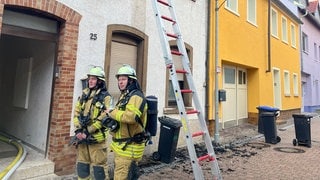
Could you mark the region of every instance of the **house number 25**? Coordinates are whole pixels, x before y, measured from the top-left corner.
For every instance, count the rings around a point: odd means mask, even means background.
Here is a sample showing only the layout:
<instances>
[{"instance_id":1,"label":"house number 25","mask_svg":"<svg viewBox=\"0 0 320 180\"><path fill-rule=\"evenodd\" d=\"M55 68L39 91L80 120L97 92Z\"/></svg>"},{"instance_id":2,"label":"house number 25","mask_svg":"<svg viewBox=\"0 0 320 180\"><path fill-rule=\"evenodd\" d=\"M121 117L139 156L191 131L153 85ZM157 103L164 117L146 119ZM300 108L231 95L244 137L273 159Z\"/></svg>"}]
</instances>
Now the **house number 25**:
<instances>
[{"instance_id":1,"label":"house number 25","mask_svg":"<svg viewBox=\"0 0 320 180\"><path fill-rule=\"evenodd\" d=\"M97 40L97 34L93 33L90 33L90 40Z\"/></svg>"}]
</instances>

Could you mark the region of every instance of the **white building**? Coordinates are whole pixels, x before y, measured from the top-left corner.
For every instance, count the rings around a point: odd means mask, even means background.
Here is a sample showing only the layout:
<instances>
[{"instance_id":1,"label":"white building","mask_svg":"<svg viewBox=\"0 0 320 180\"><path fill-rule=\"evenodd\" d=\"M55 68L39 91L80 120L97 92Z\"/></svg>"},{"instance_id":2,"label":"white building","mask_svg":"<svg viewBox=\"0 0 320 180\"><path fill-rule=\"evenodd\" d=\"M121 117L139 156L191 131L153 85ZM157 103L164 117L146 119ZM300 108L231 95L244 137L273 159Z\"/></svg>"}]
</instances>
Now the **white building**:
<instances>
[{"instance_id":1,"label":"white building","mask_svg":"<svg viewBox=\"0 0 320 180\"><path fill-rule=\"evenodd\" d=\"M171 84L164 61L157 27L151 1L133 0L41 0L18 1L14 0L0 1L0 66L2 74L0 75L1 109L0 130L10 135L17 137L42 153L47 158L55 162L55 171L59 174L64 174L72 172L75 164L71 159L75 159L74 151L67 145L72 131L71 121L74 104L82 89L82 80L92 65L101 66L105 68L108 89L115 98L119 94L114 75L119 67L123 64L130 64L136 68L139 81L146 95L155 95L158 99L159 116L169 116L178 119L177 108L168 92ZM189 56L195 84L203 109L205 108L206 80L206 69L208 33L208 1L180 0L175 0L175 9L182 34ZM157 150L159 131L153 146L148 147L147 153L151 153ZM188 100L185 105L192 106L192 101ZM170 42L173 48L175 47L174 41ZM184 145L184 138L179 143ZM183 85L183 78L179 79Z\"/></svg>"}]
</instances>

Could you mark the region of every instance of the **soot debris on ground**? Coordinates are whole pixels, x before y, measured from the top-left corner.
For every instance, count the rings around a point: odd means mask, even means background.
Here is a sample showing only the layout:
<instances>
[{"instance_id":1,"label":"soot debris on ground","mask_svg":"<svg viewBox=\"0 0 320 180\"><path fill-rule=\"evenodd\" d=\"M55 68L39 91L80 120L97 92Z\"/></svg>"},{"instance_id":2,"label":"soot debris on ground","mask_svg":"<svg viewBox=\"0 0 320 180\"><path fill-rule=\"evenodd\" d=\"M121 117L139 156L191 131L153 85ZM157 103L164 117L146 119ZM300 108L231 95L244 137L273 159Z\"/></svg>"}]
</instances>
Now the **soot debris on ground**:
<instances>
[{"instance_id":1,"label":"soot debris on ground","mask_svg":"<svg viewBox=\"0 0 320 180\"><path fill-rule=\"evenodd\" d=\"M169 164L163 163L160 161L153 161L152 157L144 159L140 164L140 173L142 179L155 178L163 177L164 173L167 176L172 178L177 177L184 178L193 177L193 172L187 148L178 148L175 155L175 160ZM246 143L241 143L243 144L232 143L222 146L214 145L215 152L219 165L220 170L222 174L231 173L242 167L242 163L247 163L249 158L263 151L265 147L270 147L263 143ZM195 146L197 157L204 156L207 152L206 148L204 144L196 144ZM204 161L205 162L200 162L204 175L209 177L211 174L211 166L208 162Z\"/></svg>"}]
</instances>

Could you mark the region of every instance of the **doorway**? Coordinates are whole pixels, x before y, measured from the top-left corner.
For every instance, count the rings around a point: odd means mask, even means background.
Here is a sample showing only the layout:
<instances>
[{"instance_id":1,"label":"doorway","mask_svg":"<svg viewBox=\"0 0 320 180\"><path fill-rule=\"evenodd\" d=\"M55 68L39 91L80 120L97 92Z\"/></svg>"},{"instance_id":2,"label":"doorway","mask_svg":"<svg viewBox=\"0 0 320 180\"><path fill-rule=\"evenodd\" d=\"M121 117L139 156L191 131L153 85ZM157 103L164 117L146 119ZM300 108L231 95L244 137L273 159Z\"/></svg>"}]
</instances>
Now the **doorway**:
<instances>
[{"instance_id":1,"label":"doorway","mask_svg":"<svg viewBox=\"0 0 320 180\"><path fill-rule=\"evenodd\" d=\"M226 101L222 102L222 113L223 111L222 126L223 128L228 127L235 126L239 125L240 121L248 118L247 101L247 70L239 67L231 66L224 66L223 69L223 87L226 92Z\"/></svg>"},{"instance_id":2,"label":"doorway","mask_svg":"<svg viewBox=\"0 0 320 180\"><path fill-rule=\"evenodd\" d=\"M274 107L276 107L280 109L281 109L281 89L280 74L280 70L275 68L273 70L273 83L274 99Z\"/></svg>"},{"instance_id":3,"label":"doorway","mask_svg":"<svg viewBox=\"0 0 320 180\"><path fill-rule=\"evenodd\" d=\"M25 143L45 154L47 146L47 141L50 117L53 83L55 79L54 69L56 63L57 41L59 23L53 20L33 15L23 10L9 8L4 10L3 21L0 42L0 94L2 101L0 102L2 118L0 120L1 125L0 130L23 141Z\"/></svg>"}]
</instances>

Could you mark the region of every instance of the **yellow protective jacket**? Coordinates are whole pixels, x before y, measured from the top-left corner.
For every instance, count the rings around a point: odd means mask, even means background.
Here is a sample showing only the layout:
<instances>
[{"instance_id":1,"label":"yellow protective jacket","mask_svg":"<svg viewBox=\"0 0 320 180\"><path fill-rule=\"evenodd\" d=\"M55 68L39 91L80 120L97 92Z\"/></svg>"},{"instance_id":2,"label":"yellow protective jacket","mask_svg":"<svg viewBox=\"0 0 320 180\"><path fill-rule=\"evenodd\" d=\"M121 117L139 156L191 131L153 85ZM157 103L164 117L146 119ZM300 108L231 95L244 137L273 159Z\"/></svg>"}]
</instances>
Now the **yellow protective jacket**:
<instances>
[{"instance_id":1,"label":"yellow protective jacket","mask_svg":"<svg viewBox=\"0 0 320 180\"><path fill-rule=\"evenodd\" d=\"M107 134L106 130L102 125L102 121L107 115L105 110L110 108L111 97L109 93L104 89L96 89L98 90L92 89L87 88L83 90L81 98L79 97L75 107L74 114L73 122L75 127L77 131L85 131L92 136L97 143L103 142L107 138Z\"/></svg>"},{"instance_id":2,"label":"yellow protective jacket","mask_svg":"<svg viewBox=\"0 0 320 180\"><path fill-rule=\"evenodd\" d=\"M108 114L113 119L119 122L119 129L115 133L111 133L113 137L112 139L111 148L114 152L121 156L140 159L143 155L145 147L145 139L139 142L132 141L128 143L122 140L129 139L133 137L138 134L144 133L144 127L146 126L147 118L147 105L146 100L143 94L140 90L132 90L136 92L132 93L122 93L114 110ZM137 120L140 119L141 124ZM125 97L129 95L129 98Z\"/></svg>"}]
</instances>

